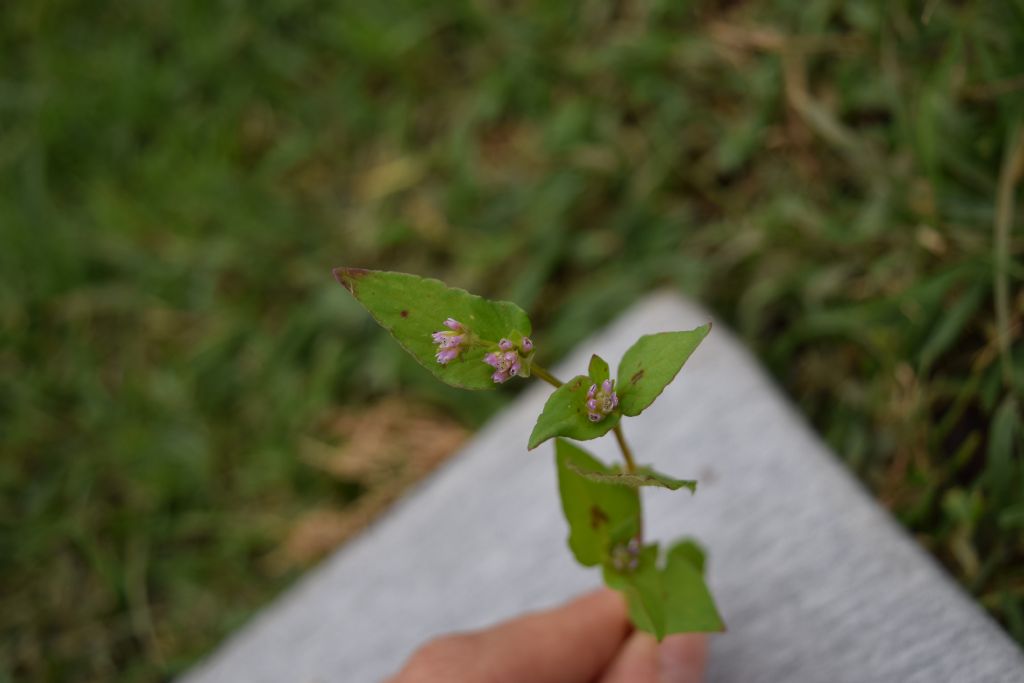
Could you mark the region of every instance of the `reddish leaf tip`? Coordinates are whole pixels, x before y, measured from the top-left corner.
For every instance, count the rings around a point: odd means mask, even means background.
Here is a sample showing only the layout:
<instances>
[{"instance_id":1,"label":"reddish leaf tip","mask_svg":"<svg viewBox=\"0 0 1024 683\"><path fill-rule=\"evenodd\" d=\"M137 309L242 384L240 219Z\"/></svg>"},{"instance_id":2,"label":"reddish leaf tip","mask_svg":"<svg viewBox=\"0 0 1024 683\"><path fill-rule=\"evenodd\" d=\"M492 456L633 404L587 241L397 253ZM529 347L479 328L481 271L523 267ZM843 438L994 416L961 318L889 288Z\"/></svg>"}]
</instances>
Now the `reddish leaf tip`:
<instances>
[{"instance_id":1,"label":"reddish leaf tip","mask_svg":"<svg viewBox=\"0 0 1024 683\"><path fill-rule=\"evenodd\" d=\"M371 271L361 268L337 267L332 269L332 273L337 281L350 292L354 294L353 287L353 279L367 275Z\"/></svg>"}]
</instances>

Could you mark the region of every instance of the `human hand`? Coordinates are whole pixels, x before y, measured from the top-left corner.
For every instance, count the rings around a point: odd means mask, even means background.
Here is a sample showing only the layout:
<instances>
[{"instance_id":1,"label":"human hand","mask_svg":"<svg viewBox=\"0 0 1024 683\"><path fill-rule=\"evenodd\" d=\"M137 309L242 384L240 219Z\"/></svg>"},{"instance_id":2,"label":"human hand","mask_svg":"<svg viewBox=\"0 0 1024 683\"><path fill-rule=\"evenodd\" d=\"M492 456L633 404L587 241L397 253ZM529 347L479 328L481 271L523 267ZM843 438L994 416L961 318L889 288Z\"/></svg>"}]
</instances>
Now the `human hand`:
<instances>
[{"instance_id":1,"label":"human hand","mask_svg":"<svg viewBox=\"0 0 1024 683\"><path fill-rule=\"evenodd\" d=\"M706 653L705 636L698 634L669 636L660 645L648 634L632 630L623 598L612 590L602 589L578 598L558 608L522 616L481 631L447 636L431 641L415 652L391 683L447 683L451 681L470 683L696 683L702 680Z\"/></svg>"}]
</instances>

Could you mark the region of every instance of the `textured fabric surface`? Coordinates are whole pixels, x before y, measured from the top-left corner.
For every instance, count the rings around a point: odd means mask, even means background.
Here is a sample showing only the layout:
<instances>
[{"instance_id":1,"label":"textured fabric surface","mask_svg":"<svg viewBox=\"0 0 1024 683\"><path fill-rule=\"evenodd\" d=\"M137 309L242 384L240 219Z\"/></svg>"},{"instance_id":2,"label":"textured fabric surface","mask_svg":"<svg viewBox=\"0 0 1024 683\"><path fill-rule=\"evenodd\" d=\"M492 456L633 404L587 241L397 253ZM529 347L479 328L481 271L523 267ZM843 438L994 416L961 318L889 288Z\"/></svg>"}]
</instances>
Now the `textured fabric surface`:
<instances>
[{"instance_id":1,"label":"textured fabric surface","mask_svg":"<svg viewBox=\"0 0 1024 683\"><path fill-rule=\"evenodd\" d=\"M649 537L666 540L695 535L708 549L708 579L730 630L713 638L708 677L710 682L1024 681L1024 660L1014 644L859 487L726 329L717 325L675 381L646 413L623 423L639 459L675 476L700 479L698 494L645 489ZM368 530L321 565L184 678L187 683L222 681L375 682L395 671L417 645L437 634L480 627L531 609L547 607L600 584L599 572L576 567L566 547L550 443L528 453L525 441L549 389L536 385L478 434L462 452ZM644 301L581 348L556 370L563 378L584 371L591 351L599 353L613 364L640 334L693 327L710 319L701 309L670 295L657 295ZM586 447L610 461L617 457L613 438L588 442Z\"/></svg>"}]
</instances>

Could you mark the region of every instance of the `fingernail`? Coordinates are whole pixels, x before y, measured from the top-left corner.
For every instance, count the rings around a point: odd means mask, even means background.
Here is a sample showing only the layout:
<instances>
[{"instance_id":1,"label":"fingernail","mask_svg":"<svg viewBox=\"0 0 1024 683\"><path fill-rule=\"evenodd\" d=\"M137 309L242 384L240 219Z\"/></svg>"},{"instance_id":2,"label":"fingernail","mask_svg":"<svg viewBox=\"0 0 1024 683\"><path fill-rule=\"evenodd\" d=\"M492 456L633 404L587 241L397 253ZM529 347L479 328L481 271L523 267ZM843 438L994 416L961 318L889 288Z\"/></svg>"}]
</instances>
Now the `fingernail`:
<instances>
[{"instance_id":1,"label":"fingernail","mask_svg":"<svg viewBox=\"0 0 1024 683\"><path fill-rule=\"evenodd\" d=\"M698 683L702 680L706 654L706 645L704 636L696 634L687 634L668 637L659 645L658 652L659 677L660 683Z\"/></svg>"}]
</instances>

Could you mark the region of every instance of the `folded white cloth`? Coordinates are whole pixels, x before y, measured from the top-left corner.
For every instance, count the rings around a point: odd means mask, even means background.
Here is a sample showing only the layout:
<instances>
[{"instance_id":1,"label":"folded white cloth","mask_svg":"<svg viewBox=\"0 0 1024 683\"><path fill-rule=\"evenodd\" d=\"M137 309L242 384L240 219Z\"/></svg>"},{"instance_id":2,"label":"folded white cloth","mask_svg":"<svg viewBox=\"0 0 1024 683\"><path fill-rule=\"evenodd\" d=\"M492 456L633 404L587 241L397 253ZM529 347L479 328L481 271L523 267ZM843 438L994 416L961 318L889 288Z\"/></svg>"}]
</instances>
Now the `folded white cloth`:
<instances>
[{"instance_id":1,"label":"folded white cloth","mask_svg":"<svg viewBox=\"0 0 1024 683\"><path fill-rule=\"evenodd\" d=\"M876 504L813 433L738 341L717 324L674 382L647 412L622 424L639 460L677 477L700 479L698 493L644 489L648 537L668 541L687 534L697 537L708 551L707 577L729 631L713 637L708 681L741 683L1024 681L1024 658L1015 645ZM550 389L538 383L480 432L463 451L380 520L288 591L184 679L186 683L287 681L300 683L377 681L394 672L417 645L437 634L480 627L531 609L547 607L600 584L599 572L575 566L565 543L567 529L559 509L551 443L527 453L526 439ZM711 319L703 309L664 293L645 299L557 368L563 378L585 372L590 353L598 352L613 365L641 333L692 328ZM618 455L608 436L583 446L612 462Z\"/></svg>"}]
</instances>

